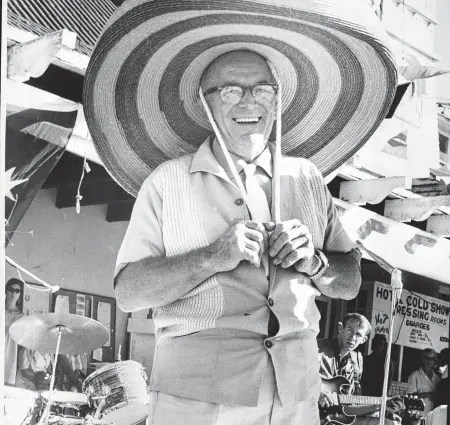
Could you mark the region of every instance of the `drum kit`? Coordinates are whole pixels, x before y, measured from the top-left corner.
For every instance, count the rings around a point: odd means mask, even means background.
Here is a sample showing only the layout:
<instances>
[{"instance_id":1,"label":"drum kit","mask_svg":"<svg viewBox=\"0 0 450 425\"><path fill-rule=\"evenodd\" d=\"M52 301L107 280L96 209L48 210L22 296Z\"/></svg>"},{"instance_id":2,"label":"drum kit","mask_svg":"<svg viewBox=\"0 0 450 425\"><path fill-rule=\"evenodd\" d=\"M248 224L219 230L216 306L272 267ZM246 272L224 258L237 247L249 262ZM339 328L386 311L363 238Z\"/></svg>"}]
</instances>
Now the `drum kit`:
<instances>
[{"instance_id":1,"label":"drum kit","mask_svg":"<svg viewBox=\"0 0 450 425\"><path fill-rule=\"evenodd\" d=\"M131 360L105 364L87 377L82 384L83 392L79 393L54 390L55 374L58 354L76 354L89 352L101 347L107 342L109 335L107 328L95 320L74 314L45 313L23 317L11 325L10 334L13 340L23 347L45 353L55 354L49 391L36 392L18 388L5 386L5 416L6 424L15 425L137 425L147 417L148 401L146 381L147 377L141 364Z\"/></svg>"}]
</instances>

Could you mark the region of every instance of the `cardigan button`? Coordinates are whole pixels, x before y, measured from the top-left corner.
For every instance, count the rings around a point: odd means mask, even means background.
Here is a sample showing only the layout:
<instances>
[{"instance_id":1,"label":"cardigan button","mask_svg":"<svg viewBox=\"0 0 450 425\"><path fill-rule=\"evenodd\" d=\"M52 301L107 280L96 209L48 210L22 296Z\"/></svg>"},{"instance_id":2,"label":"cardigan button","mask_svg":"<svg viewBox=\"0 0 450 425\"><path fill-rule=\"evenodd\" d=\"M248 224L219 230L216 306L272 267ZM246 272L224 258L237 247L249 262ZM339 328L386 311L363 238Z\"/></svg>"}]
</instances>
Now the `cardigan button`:
<instances>
[{"instance_id":1,"label":"cardigan button","mask_svg":"<svg viewBox=\"0 0 450 425\"><path fill-rule=\"evenodd\" d=\"M268 304L271 308L272 306L273 308L274 302L272 298L269 298L268 300Z\"/></svg>"},{"instance_id":2,"label":"cardigan button","mask_svg":"<svg viewBox=\"0 0 450 425\"><path fill-rule=\"evenodd\" d=\"M269 340L265 340L264 343L265 347L269 349L273 346L273 343Z\"/></svg>"},{"instance_id":3,"label":"cardigan button","mask_svg":"<svg viewBox=\"0 0 450 425\"><path fill-rule=\"evenodd\" d=\"M238 206L242 206L244 203L244 202L242 198L238 198L235 200L235 204Z\"/></svg>"}]
</instances>

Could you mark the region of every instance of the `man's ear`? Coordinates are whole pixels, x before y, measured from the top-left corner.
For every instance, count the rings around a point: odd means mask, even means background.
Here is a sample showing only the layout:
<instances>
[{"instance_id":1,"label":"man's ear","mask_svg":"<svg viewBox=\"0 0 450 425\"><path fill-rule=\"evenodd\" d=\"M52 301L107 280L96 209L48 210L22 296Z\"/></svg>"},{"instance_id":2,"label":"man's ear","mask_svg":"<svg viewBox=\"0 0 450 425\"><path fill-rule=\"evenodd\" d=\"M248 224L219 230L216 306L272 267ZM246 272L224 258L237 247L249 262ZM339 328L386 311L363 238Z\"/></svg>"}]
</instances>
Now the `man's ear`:
<instances>
[{"instance_id":1,"label":"man's ear","mask_svg":"<svg viewBox=\"0 0 450 425\"><path fill-rule=\"evenodd\" d=\"M344 326L343 328L343 324L342 322L338 322L338 331L339 333L343 330Z\"/></svg>"},{"instance_id":2,"label":"man's ear","mask_svg":"<svg viewBox=\"0 0 450 425\"><path fill-rule=\"evenodd\" d=\"M370 335L366 335L361 343L362 344L363 344L368 340L369 336Z\"/></svg>"}]
</instances>

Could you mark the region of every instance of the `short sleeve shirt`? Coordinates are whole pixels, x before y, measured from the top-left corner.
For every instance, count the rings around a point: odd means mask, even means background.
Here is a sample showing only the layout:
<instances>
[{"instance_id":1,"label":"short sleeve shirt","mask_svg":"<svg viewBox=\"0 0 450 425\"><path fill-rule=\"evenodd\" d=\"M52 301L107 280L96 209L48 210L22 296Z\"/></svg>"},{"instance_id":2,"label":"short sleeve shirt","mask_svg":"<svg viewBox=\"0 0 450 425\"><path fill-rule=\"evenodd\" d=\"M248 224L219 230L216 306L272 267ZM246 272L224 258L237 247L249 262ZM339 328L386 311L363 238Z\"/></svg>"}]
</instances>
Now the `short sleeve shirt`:
<instances>
[{"instance_id":1,"label":"short sleeve shirt","mask_svg":"<svg viewBox=\"0 0 450 425\"><path fill-rule=\"evenodd\" d=\"M316 404L320 385L317 373L318 367L316 336L319 330L320 315L315 303L315 297L320 294L312 279L292 269L278 268L270 284L263 268L258 268L243 260L233 271L214 274L184 296L170 304L154 309L153 314L157 342L150 385L151 389L182 397L222 404L255 406L258 401L259 389L269 357L274 365L279 396L283 404L290 405L306 400ZM212 151L211 140L207 140L195 154L169 161L158 167L144 183L138 195L129 225L117 258L116 275L129 263L148 257L174 257L209 245L225 232L231 222L237 219L250 220L249 213L238 187L232 182L223 166L218 162ZM312 163L303 159L283 157L281 167L281 220L297 218L308 227L315 247L327 253L347 253L356 247L343 229L330 194L320 173ZM269 339L267 334L269 315L273 311L279 322L279 333Z\"/></svg>"}]
</instances>

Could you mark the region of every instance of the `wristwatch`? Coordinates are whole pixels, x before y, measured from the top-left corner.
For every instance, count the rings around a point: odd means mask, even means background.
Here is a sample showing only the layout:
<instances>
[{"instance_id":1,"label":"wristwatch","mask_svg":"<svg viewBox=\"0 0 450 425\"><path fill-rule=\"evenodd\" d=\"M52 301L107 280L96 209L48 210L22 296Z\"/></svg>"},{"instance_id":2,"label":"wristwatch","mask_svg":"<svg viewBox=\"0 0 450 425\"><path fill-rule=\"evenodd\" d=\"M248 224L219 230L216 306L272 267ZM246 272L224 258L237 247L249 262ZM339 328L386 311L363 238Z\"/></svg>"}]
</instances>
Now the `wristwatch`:
<instances>
[{"instance_id":1,"label":"wristwatch","mask_svg":"<svg viewBox=\"0 0 450 425\"><path fill-rule=\"evenodd\" d=\"M323 252L321 250L315 249L314 254L319 260L319 264L317 268L313 270L312 274L308 275L309 278L315 280L320 278L325 272L328 268L329 267L329 263L327 258Z\"/></svg>"}]
</instances>

